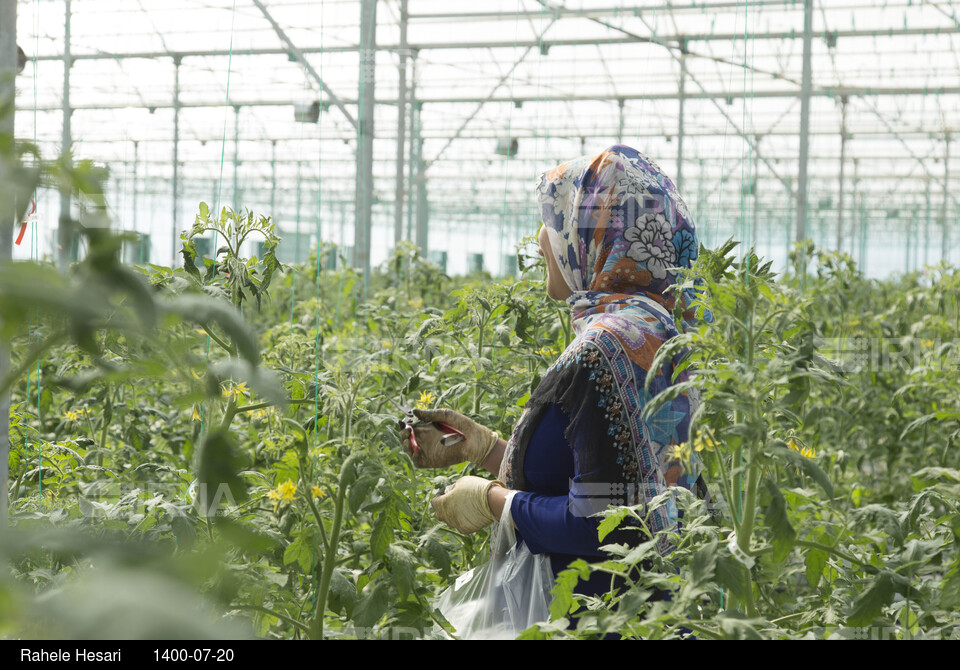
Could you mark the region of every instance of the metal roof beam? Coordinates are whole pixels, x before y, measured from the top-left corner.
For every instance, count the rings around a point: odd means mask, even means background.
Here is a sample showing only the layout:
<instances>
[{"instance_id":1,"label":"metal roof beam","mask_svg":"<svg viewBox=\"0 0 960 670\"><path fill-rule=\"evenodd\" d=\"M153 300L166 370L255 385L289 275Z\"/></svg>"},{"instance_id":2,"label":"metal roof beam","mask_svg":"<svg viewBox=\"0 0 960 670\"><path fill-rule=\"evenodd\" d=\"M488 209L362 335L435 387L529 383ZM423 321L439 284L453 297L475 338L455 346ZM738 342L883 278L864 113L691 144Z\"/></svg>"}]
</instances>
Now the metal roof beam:
<instances>
[{"instance_id":1,"label":"metal roof beam","mask_svg":"<svg viewBox=\"0 0 960 670\"><path fill-rule=\"evenodd\" d=\"M488 97L436 97L418 98L418 103L428 104L447 103L542 103L561 102L639 100L678 100L678 92L660 93L639 93L555 95L492 95ZM953 95L960 94L960 86L936 87L837 87L827 86L814 89L810 94L814 97L853 97L874 96ZM773 98L798 98L802 94L799 89L758 91L693 91L685 93L685 99L722 100ZM222 99L218 101L180 102L181 109L192 108L214 108L227 106L255 107L289 106L302 100L259 100L231 101L228 106ZM122 109L172 109L172 103L159 101L135 106L129 103L103 104L73 104L74 111ZM36 106L18 106L18 111L62 111L62 106L58 104ZM396 98L392 97L375 101L380 105L396 106ZM346 105L356 105L356 100L345 98L341 101Z\"/></svg>"},{"instance_id":2,"label":"metal roof beam","mask_svg":"<svg viewBox=\"0 0 960 670\"><path fill-rule=\"evenodd\" d=\"M456 42L430 42L408 43L406 49L419 51L461 49L511 49L533 47L553 48L566 46L665 43L679 46L681 41L694 42L730 42L743 40L743 34L731 32L721 33L708 33L678 34L645 37L642 41L634 37L584 38L552 39L541 42L536 40ZM916 27L892 27L876 30L832 30L831 35L840 38L885 38L890 37L947 35L960 33L960 26L954 25ZM178 50L176 54L185 57L228 57L276 55L290 55L290 48L262 48L231 51L227 49ZM105 52L73 54L72 60L114 60L132 58L158 58L173 57L173 53L162 51L116 52ZM802 39L802 32L792 31L769 31L749 34L750 40L768 40L781 41ZM359 52L360 45L331 45L315 47L297 47L301 53L306 54ZM399 51L403 48L398 44L382 44L376 48L381 51ZM35 57L40 61L58 61L64 59L61 54Z\"/></svg>"},{"instance_id":3,"label":"metal roof beam","mask_svg":"<svg viewBox=\"0 0 960 670\"><path fill-rule=\"evenodd\" d=\"M303 51L296 46L274 19L260 0L252 0L270 24L282 42L287 45L289 54L304 67L313 79L317 82L333 103L342 113L354 129L358 129L358 123L347 110L339 98L324 81L308 61Z\"/></svg>"}]
</instances>

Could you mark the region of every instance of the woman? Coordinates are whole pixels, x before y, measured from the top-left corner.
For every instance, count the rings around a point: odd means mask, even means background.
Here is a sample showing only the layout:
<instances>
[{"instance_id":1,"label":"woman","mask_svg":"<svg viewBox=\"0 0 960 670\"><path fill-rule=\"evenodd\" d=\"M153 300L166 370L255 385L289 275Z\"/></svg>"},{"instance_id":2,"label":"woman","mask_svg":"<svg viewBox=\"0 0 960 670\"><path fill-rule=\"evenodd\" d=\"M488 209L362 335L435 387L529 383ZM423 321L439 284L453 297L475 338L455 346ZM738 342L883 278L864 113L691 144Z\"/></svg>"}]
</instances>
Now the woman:
<instances>
[{"instance_id":1,"label":"woman","mask_svg":"<svg viewBox=\"0 0 960 670\"><path fill-rule=\"evenodd\" d=\"M613 505L644 505L674 484L695 490L702 498L706 491L696 463L687 471L676 458L677 446L689 440L689 423L698 403L693 391L681 393L644 420L641 413L649 400L673 384L686 381L688 373L673 374L680 355L657 371L651 366L661 344L680 333L672 315L675 298L668 290L675 283L677 267L688 267L698 254L695 227L674 185L651 160L630 147L616 145L595 156L572 160L542 175L536 187L543 223L538 241L547 264L547 295L570 304L576 337L546 373L507 442L488 429L451 410L418 411L422 422L445 421L465 433L466 440L447 449L439 444L440 432L431 422L416 425L419 453L413 454L404 432L404 446L419 467L437 467L470 460L499 476L497 482L467 475L432 502L438 518L461 532L472 533L499 519L508 493L515 489L510 512L520 537L534 553L548 553L555 574L577 558L604 558L597 535L598 518L593 515ZM672 502L651 512L648 525L654 533L675 526L678 514ZM603 541L636 543L642 539L636 531L622 529ZM579 593L605 592L610 582L597 572L596 583L580 584Z\"/></svg>"}]
</instances>

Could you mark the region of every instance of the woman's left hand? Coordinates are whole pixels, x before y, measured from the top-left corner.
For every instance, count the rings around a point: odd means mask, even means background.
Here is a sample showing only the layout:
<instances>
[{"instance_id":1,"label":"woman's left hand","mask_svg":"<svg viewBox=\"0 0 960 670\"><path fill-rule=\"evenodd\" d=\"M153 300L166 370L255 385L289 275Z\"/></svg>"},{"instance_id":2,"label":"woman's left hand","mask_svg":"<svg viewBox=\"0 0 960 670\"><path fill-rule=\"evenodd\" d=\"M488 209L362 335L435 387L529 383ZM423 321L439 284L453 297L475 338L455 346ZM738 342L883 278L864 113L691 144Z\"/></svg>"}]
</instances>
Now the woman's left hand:
<instances>
[{"instance_id":1,"label":"woman's left hand","mask_svg":"<svg viewBox=\"0 0 960 670\"><path fill-rule=\"evenodd\" d=\"M438 519L459 532L469 534L484 528L499 519L492 512L488 497L489 490L494 487L505 487L498 479L493 481L474 476L464 476L442 494L434 498L431 503Z\"/></svg>"}]
</instances>

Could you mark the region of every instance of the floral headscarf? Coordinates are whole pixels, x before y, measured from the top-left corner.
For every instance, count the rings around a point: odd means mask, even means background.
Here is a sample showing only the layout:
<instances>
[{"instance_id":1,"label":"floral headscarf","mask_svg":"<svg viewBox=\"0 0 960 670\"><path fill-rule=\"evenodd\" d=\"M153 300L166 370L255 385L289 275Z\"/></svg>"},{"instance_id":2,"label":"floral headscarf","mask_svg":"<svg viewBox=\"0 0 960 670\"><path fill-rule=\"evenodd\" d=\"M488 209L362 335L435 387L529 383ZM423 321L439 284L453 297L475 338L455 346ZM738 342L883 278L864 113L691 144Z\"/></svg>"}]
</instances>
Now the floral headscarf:
<instances>
[{"instance_id":1,"label":"floral headscarf","mask_svg":"<svg viewBox=\"0 0 960 670\"><path fill-rule=\"evenodd\" d=\"M610 302L609 295L646 297L671 311L675 298L666 291L676 280L675 267L688 267L698 257L695 228L684 203L672 182L653 161L631 147L616 145L593 157L583 157L563 164L541 176L537 186L537 195L543 222L563 277L573 293L568 300L575 315Z\"/></svg>"},{"instance_id":2,"label":"floral headscarf","mask_svg":"<svg viewBox=\"0 0 960 670\"><path fill-rule=\"evenodd\" d=\"M572 292L568 299L577 336L545 375L511 436L500 475L509 486L523 488L523 457L529 437L547 405L558 402L571 419L566 435L582 472L590 473L571 484L571 506L593 513L611 504L645 504L674 484L706 494L697 463L685 471L676 455L676 446L689 441L689 423L699 401L694 390L681 393L644 420L641 416L649 399L688 376L686 370L673 379L681 354L656 371L652 363L662 343L681 333L671 313L676 299L667 289L675 283L678 267L688 267L698 255L695 227L672 181L651 160L631 147L615 145L595 156L574 159L542 175L537 184L538 202L551 247L564 280ZM652 515L653 531L669 528L677 519L676 509L672 502ZM596 495L597 486L619 493L615 497ZM680 327L692 322L693 312L688 310Z\"/></svg>"}]
</instances>

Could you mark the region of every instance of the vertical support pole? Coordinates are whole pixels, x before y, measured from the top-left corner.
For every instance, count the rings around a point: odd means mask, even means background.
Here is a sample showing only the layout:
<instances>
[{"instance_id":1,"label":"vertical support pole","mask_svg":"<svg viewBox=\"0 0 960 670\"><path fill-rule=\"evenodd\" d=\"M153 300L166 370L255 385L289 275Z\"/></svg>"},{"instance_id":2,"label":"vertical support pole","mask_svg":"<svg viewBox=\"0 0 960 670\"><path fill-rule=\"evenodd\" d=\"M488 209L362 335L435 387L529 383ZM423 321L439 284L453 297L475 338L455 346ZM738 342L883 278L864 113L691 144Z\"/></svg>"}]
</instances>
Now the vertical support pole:
<instances>
[{"instance_id":1,"label":"vertical support pole","mask_svg":"<svg viewBox=\"0 0 960 670\"><path fill-rule=\"evenodd\" d=\"M623 137L625 122L625 100L622 98L618 98L618 129L617 144L623 144Z\"/></svg>"},{"instance_id":2,"label":"vertical support pole","mask_svg":"<svg viewBox=\"0 0 960 670\"><path fill-rule=\"evenodd\" d=\"M753 248L756 249L758 240L758 219L759 203L758 199L759 195L758 180L757 174L759 165L761 135L756 135L753 154L754 158L754 164L752 170L752 203L753 207L751 228L752 242Z\"/></svg>"},{"instance_id":3,"label":"vertical support pole","mask_svg":"<svg viewBox=\"0 0 960 670\"><path fill-rule=\"evenodd\" d=\"M271 160L270 164L271 168L271 181L270 204L270 210L269 214L273 222L276 223L276 188L277 184L276 163L276 153L277 141L272 139L271 144Z\"/></svg>"},{"instance_id":4,"label":"vertical support pole","mask_svg":"<svg viewBox=\"0 0 960 670\"><path fill-rule=\"evenodd\" d=\"M948 184L949 172L950 148L951 137L949 133L945 133L944 173L943 184L943 198L941 211L942 255L942 260L949 260L949 238L948 215L949 183Z\"/></svg>"},{"instance_id":5,"label":"vertical support pole","mask_svg":"<svg viewBox=\"0 0 960 670\"><path fill-rule=\"evenodd\" d=\"M407 171L407 185L413 185L417 177L415 160L416 152L416 141L415 136L417 125L416 78L417 66L417 55L415 51L412 56L411 71L411 79L409 93L410 106L409 125L409 141ZM416 204L411 194L407 209L406 239L414 241L413 226Z\"/></svg>"},{"instance_id":6,"label":"vertical support pole","mask_svg":"<svg viewBox=\"0 0 960 670\"><path fill-rule=\"evenodd\" d=\"M807 178L809 143L810 107L812 70L811 56L812 44L812 26L813 0L804 0L804 19L803 56L801 104L799 170L797 197L797 221L796 240L802 242L806 237L807 197Z\"/></svg>"},{"instance_id":7,"label":"vertical support pole","mask_svg":"<svg viewBox=\"0 0 960 670\"><path fill-rule=\"evenodd\" d=\"M844 190L845 184L844 180L845 172L847 134L846 123L846 116L848 99L846 95L840 98L841 108L841 130L840 163L838 191L838 209L837 232L837 241L836 245L837 251L842 251L843 247L844 205Z\"/></svg>"},{"instance_id":8,"label":"vertical support pole","mask_svg":"<svg viewBox=\"0 0 960 670\"><path fill-rule=\"evenodd\" d=\"M924 231L924 239L923 260L924 266L929 265L929 247L930 235L931 209L931 185L932 181L929 175L926 180L926 191L925 195L926 201L926 207Z\"/></svg>"},{"instance_id":9,"label":"vertical support pole","mask_svg":"<svg viewBox=\"0 0 960 670\"><path fill-rule=\"evenodd\" d=\"M177 243L179 228L179 143L180 89L180 72L181 56L174 54L173 61L174 68L173 117L174 127L173 131L172 184L172 238L171 261L172 267L176 267Z\"/></svg>"},{"instance_id":10,"label":"vertical support pole","mask_svg":"<svg viewBox=\"0 0 960 670\"><path fill-rule=\"evenodd\" d=\"M17 0L0 0L0 137L14 137L15 127L15 114L14 110L15 88L14 81L17 70L16 24L17 8ZM0 528L6 528L8 516L9 461L9 418L10 408L9 393L4 391L0 397ZM5 203L0 213L0 265L12 260L12 239L14 224L14 208ZM10 354L0 341L0 380L4 380L10 372ZM2 113L4 109L8 110L7 114Z\"/></svg>"},{"instance_id":11,"label":"vertical support pole","mask_svg":"<svg viewBox=\"0 0 960 670\"><path fill-rule=\"evenodd\" d=\"M240 114L241 106L234 106L235 116L233 164L232 206L234 210L239 210L240 206L239 179L239 166L240 162L239 155L239 150Z\"/></svg>"},{"instance_id":12,"label":"vertical support pole","mask_svg":"<svg viewBox=\"0 0 960 670\"><path fill-rule=\"evenodd\" d=\"M906 228L906 240L904 252L904 273L910 272L910 265L912 246L911 242L913 238L915 230L915 223L913 217L908 215L905 222Z\"/></svg>"},{"instance_id":13,"label":"vertical support pole","mask_svg":"<svg viewBox=\"0 0 960 670\"><path fill-rule=\"evenodd\" d=\"M403 216L405 192L404 180L405 160L405 147L406 103L407 91L406 87L407 65L407 38L408 0L400 0L400 16L399 69L398 73L399 81L398 104L396 171L395 204L395 223L394 240L396 246L403 238Z\"/></svg>"},{"instance_id":14,"label":"vertical support pole","mask_svg":"<svg viewBox=\"0 0 960 670\"><path fill-rule=\"evenodd\" d=\"M71 0L65 0L64 47L64 53L63 64L64 72L62 102L63 115L62 132L62 154L72 162L70 155L72 148L72 134L71 123L72 109L70 103L70 74L72 65L71 46ZM58 265L61 271L66 270L69 261L73 259L74 240L75 236L74 224L71 214L71 188L63 187L60 192L60 209L58 235Z\"/></svg>"},{"instance_id":15,"label":"vertical support pole","mask_svg":"<svg viewBox=\"0 0 960 670\"><path fill-rule=\"evenodd\" d=\"M424 256L428 255L429 244L428 231L429 217L426 184L427 179L423 178L426 168L423 153L423 140L421 126L422 103L418 102L416 109L417 150L416 154L417 168L417 195L416 228L416 244Z\"/></svg>"},{"instance_id":16,"label":"vertical support pole","mask_svg":"<svg viewBox=\"0 0 960 670\"><path fill-rule=\"evenodd\" d=\"M678 140L677 147L677 169L675 183L677 191L682 195L683 181L683 144L685 132L685 116L684 112L686 95L685 93L686 67L686 57L687 51L686 40L682 39L680 49L680 69L678 103L678 131L677 136Z\"/></svg>"},{"instance_id":17,"label":"vertical support pole","mask_svg":"<svg viewBox=\"0 0 960 670\"><path fill-rule=\"evenodd\" d=\"M302 195L302 174L303 162L299 158L297 162L296 195L296 228L294 250L294 263L299 262L300 248L301 211Z\"/></svg>"},{"instance_id":18,"label":"vertical support pole","mask_svg":"<svg viewBox=\"0 0 960 670\"><path fill-rule=\"evenodd\" d=\"M140 247L141 251L139 260L141 264L150 260L143 257L143 234L139 229L138 204L138 184L139 162L139 141L135 140L133 144L134 151L132 171L132 186L131 203L132 207L131 222L131 228L140 235ZM176 256L174 253L174 268L176 264Z\"/></svg>"},{"instance_id":19,"label":"vertical support pole","mask_svg":"<svg viewBox=\"0 0 960 670\"><path fill-rule=\"evenodd\" d=\"M369 279L372 220L373 178L372 161L373 153L375 77L376 33L376 0L361 0L358 111L358 132L356 174L356 220L354 254L354 266L361 272L363 279L363 290L365 295Z\"/></svg>"}]
</instances>

